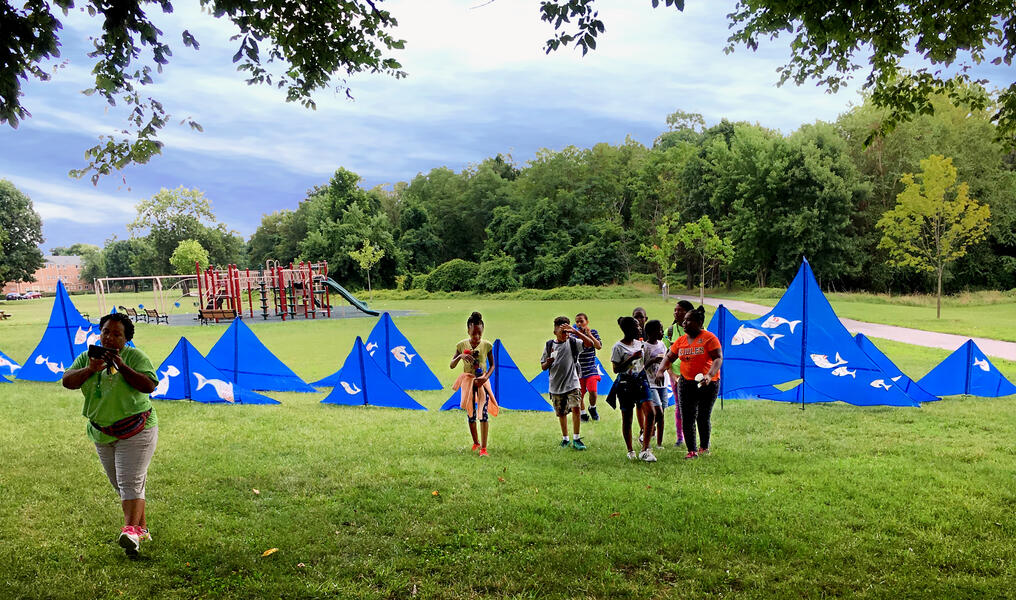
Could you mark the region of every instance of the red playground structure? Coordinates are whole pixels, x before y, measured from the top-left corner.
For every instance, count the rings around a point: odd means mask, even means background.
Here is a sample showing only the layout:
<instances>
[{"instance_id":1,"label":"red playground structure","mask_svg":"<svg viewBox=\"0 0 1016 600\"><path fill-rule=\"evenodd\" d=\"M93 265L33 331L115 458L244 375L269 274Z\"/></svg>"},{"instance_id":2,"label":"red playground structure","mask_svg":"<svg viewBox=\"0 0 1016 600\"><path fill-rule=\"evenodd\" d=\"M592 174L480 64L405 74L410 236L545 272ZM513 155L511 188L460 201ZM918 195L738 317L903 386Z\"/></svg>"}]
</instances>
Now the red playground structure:
<instances>
[{"instance_id":1,"label":"red playground structure","mask_svg":"<svg viewBox=\"0 0 1016 600\"><path fill-rule=\"evenodd\" d=\"M258 294L259 313L266 320L273 316L283 319L331 317L330 291L335 290L360 310L373 313L346 290L328 278L327 262L314 263L306 262L284 266L277 261L268 260L263 270L240 269L235 265L229 265L224 269L218 269L210 266L204 270L196 263L198 306L205 310L220 309L232 309L238 317L243 317L246 310L248 316L254 318L255 302L254 294Z\"/></svg>"}]
</instances>

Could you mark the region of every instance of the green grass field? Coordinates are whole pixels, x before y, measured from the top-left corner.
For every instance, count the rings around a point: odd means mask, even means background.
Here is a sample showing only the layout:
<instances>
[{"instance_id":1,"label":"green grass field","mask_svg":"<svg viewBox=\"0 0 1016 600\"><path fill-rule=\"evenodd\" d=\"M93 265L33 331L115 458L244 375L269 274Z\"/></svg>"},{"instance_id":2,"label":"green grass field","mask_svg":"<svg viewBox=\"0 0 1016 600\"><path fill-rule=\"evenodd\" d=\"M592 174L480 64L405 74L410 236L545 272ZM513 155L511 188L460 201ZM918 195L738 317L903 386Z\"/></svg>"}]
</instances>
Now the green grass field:
<instances>
[{"instance_id":1,"label":"green grass field","mask_svg":"<svg viewBox=\"0 0 1016 600\"><path fill-rule=\"evenodd\" d=\"M605 407L603 420L583 427L588 452L557 449L558 429L553 415L505 412L491 421L490 461L471 455L463 414L436 411L450 391L412 393L430 412L319 405L324 394L270 393L282 406L210 406L187 402L158 402L161 440L148 477L148 514L154 541L137 561L128 561L114 542L120 510L84 431L80 394L49 384L0 384L0 540L0 598L510 598L861 597L1006 597L1016 579L1016 419L1013 399L952 398L917 409L859 408L842 405L798 407L766 402L730 402L714 412L714 454L696 461L682 461L684 450L673 448L673 416L668 413L667 444L653 465L626 460L617 414ZM642 303L653 319L670 315L662 300L551 301L431 300L378 302L380 308L421 311L395 320L445 385L455 378L447 365L471 309L484 312L488 339L500 338L530 377L556 315L586 311L609 345L616 337L615 317ZM366 336L374 319L251 324L266 345L309 382L337 369L356 335ZM22 361L36 345L53 301L48 300L7 304L16 317L0 324L0 350ZM158 364L182 334L207 351L225 327L173 327L139 324L135 342ZM917 378L949 352L876 340L890 357ZM94 298L75 296L74 301L95 317ZM994 364L1016 379L1016 364L998 360Z\"/></svg>"}]
</instances>

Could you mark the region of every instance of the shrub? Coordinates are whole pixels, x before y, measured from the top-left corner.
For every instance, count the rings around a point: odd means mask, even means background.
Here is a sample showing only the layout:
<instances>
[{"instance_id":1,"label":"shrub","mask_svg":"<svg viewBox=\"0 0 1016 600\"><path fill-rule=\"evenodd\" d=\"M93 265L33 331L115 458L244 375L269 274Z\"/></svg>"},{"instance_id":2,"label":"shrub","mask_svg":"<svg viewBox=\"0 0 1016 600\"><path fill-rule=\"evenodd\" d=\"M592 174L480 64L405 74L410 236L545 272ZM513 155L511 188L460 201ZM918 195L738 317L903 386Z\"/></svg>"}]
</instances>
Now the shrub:
<instances>
[{"instance_id":1,"label":"shrub","mask_svg":"<svg viewBox=\"0 0 1016 600\"><path fill-rule=\"evenodd\" d=\"M521 288L521 282L515 272L516 264L515 258L502 253L497 256L480 264L472 286L475 291L483 293L509 292Z\"/></svg>"},{"instance_id":2,"label":"shrub","mask_svg":"<svg viewBox=\"0 0 1016 600\"><path fill-rule=\"evenodd\" d=\"M426 289L431 292L443 291L445 292L470 290L480 267L475 262L471 262L460 259L453 259L435 268L426 278Z\"/></svg>"},{"instance_id":3,"label":"shrub","mask_svg":"<svg viewBox=\"0 0 1016 600\"><path fill-rule=\"evenodd\" d=\"M410 289L415 290L426 290L427 275L422 273L413 276L411 284Z\"/></svg>"}]
</instances>

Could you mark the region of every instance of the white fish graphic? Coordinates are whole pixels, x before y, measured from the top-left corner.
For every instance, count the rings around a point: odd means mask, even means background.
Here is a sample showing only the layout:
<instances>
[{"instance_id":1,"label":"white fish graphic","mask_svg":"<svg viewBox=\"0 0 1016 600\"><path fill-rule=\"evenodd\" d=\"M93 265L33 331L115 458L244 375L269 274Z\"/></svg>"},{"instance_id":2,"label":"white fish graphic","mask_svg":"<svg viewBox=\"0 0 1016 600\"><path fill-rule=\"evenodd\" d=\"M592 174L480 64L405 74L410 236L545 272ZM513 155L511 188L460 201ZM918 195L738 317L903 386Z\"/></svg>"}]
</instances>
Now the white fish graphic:
<instances>
[{"instance_id":1,"label":"white fish graphic","mask_svg":"<svg viewBox=\"0 0 1016 600\"><path fill-rule=\"evenodd\" d=\"M989 362L985 359L979 359L975 357L973 363L974 366L979 367L982 371L986 372L990 371L990 366Z\"/></svg>"},{"instance_id":2,"label":"white fish graphic","mask_svg":"<svg viewBox=\"0 0 1016 600\"><path fill-rule=\"evenodd\" d=\"M220 399L231 403L235 401L233 391L233 383L217 379L211 379L207 378L200 373L194 372L194 375L198 382L197 390L201 390L205 385L211 385Z\"/></svg>"},{"instance_id":3,"label":"white fish graphic","mask_svg":"<svg viewBox=\"0 0 1016 600\"><path fill-rule=\"evenodd\" d=\"M36 365L45 365L52 373L57 374L61 373L66 370L62 363L57 364L49 361L48 357L38 355L34 361Z\"/></svg>"},{"instance_id":4,"label":"white fish graphic","mask_svg":"<svg viewBox=\"0 0 1016 600\"><path fill-rule=\"evenodd\" d=\"M793 334L796 326L802 322L801 320L793 320L793 321L774 315L766 319L761 325L762 328L776 328L784 324L789 325L791 334Z\"/></svg>"},{"instance_id":5,"label":"white fish graphic","mask_svg":"<svg viewBox=\"0 0 1016 600\"><path fill-rule=\"evenodd\" d=\"M390 351L396 359L407 367L409 367L411 362L412 358L417 355L409 353L408 352L405 346L396 346Z\"/></svg>"},{"instance_id":6,"label":"white fish graphic","mask_svg":"<svg viewBox=\"0 0 1016 600\"><path fill-rule=\"evenodd\" d=\"M351 384L344 381L340 381L340 384L349 395L354 395L360 393L362 390L358 388L355 384Z\"/></svg>"},{"instance_id":7,"label":"white fish graphic","mask_svg":"<svg viewBox=\"0 0 1016 600\"><path fill-rule=\"evenodd\" d=\"M897 383L902 377L902 375L891 378L891 380L895 383Z\"/></svg>"},{"instance_id":8,"label":"white fish graphic","mask_svg":"<svg viewBox=\"0 0 1016 600\"><path fill-rule=\"evenodd\" d=\"M74 345L81 345L85 343L87 339L88 335L91 331L91 329L84 329L79 326L75 334L74 341Z\"/></svg>"},{"instance_id":9,"label":"white fish graphic","mask_svg":"<svg viewBox=\"0 0 1016 600\"><path fill-rule=\"evenodd\" d=\"M175 366L169 365L166 370L161 373L161 378L160 378L156 388L151 394L152 397L158 397L163 396L168 392L170 384L170 378L177 376L181 373Z\"/></svg>"},{"instance_id":10,"label":"white fish graphic","mask_svg":"<svg viewBox=\"0 0 1016 600\"><path fill-rule=\"evenodd\" d=\"M842 377L847 376L856 377L856 370L852 371L847 370L847 367L844 365L836 368L831 372L833 376L838 376Z\"/></svg>"},{"instance_id":11,"label":"white fish graphic","mask_svg":"<svg viewBox=\"0 0 1016 600\"><path fill-rule=\"evenodd\" d=\"M830 362L827 355L821 354L811 354L810 357L815 364L820 368L829 369L836 367L840 365L845 365L849 361L843 360L838 351L835 356L835 362Z\"/></svg>"},{"instance_id":12,"label":"white fish graphic","mask_svg":"<svg viewBox=\"0 0 1016 600\"><path fill-rule=\"evenodd\" d=\"M369 342L369 343L365 345L365 348L372 357L379 346L379 344L375 342Z\"/></svg>"},{"instance_id":13,"label":"white fish graphic","mask_svg":"<svg viewBox=\"0 0 1016 600\"><path fill-rule=\"evenodd\" d=\"M89 345L93 345L97 343L101 338L101 334L97 332L93 333L90 333L87 338L86 343Z\"/></svg>"},{"instance_id":14,"label":"white fish graphic","mask_svg":"<svg viewBox=\"0 0 1016 600\"><path fill-rule=\"evenodd\" d=\"M765 338L769 343L772 349L775 349L775 344L776 340L784 336L781 334L776 334L768 335L757 329L747 327L742 324L732 338L731 345L735 346L747 344L760 337Z\"/></svg>"},{"instance_id":15,"label":"white fish graphic","mask_svg":"<svg viewBox=\"0 0 1016 600\"><path fill-rule=\"evenodd\" d=\"M876 388L883 388L884 390L888 390L892 387L891 384L887 384L883 379L877 379L870 382L869 386Z\"/></svg>"},{"instance_id":16,"label":"white fish graphic","mask_svg":"<svg viewBox=\"0 0 1016 600\"><path fill-rule=\"evenodd\" d=\"M0 357L0 368L7 367L12 375L18 371L22 367L16 364L1 356Z\"/></svg>"}]
</instances>

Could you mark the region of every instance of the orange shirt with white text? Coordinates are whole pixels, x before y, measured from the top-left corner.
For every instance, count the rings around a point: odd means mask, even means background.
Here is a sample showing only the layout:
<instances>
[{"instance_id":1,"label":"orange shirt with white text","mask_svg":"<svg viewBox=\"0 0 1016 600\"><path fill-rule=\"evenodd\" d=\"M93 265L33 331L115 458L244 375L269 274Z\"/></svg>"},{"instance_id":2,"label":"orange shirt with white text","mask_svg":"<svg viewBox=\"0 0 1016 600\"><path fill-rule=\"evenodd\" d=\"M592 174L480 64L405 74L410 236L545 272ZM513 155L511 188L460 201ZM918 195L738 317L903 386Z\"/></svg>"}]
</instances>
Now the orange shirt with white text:
<instances>
[{"instance_id":1,"label":"orange shirt with white text","mask_svg":"<svg viewBox=\"0 0 1016 600\"><path fill-rule=\"evenodd\" d=\"M708 373L713 361L710 355L711 351L720 349L721 345L717 337L710 332L703 330L695 338L691 338L686 334L675 340L670 349L673 354L677 355L680 362L680 372L682 377L689 380L694 380L696 375L700 373L704 374ZM713 378L714 382L719 379L719 373Z\"/></svg>"}]
</instances>

